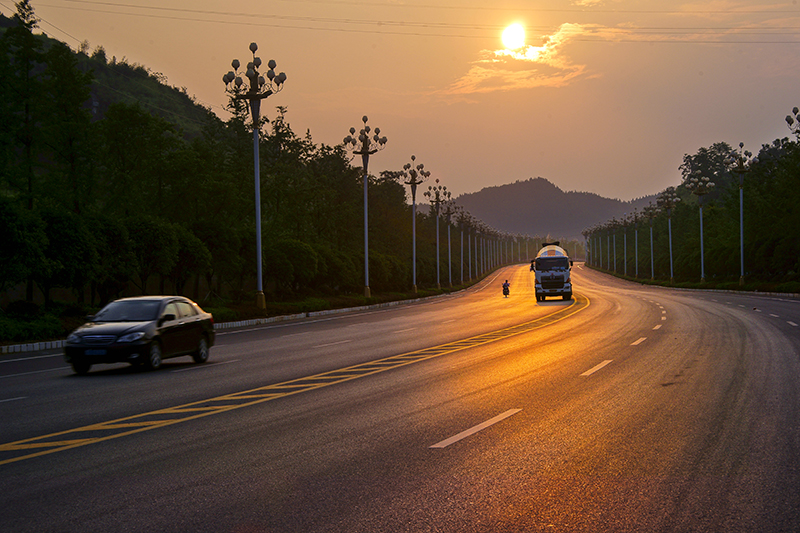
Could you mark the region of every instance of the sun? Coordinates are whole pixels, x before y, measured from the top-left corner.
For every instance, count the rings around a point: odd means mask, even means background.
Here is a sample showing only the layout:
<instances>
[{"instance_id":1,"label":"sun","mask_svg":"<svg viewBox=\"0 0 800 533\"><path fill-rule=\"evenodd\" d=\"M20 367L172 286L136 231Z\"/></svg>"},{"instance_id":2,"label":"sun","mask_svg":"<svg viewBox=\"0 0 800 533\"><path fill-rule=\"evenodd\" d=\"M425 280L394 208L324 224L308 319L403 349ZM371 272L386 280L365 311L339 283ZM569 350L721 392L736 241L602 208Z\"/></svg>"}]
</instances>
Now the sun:
<instances>
[{"instance_id":1,"label":"sun","mask_svg":"<svg viewBox=\"0 0 800 533\"><path fill-rule=\"evenodd\" d=\"M502 34L502 41L506 49L513 50L521 48L525 45L525 30L523 26L517 22L507 27Z\"/></svg>"}]
</instances>

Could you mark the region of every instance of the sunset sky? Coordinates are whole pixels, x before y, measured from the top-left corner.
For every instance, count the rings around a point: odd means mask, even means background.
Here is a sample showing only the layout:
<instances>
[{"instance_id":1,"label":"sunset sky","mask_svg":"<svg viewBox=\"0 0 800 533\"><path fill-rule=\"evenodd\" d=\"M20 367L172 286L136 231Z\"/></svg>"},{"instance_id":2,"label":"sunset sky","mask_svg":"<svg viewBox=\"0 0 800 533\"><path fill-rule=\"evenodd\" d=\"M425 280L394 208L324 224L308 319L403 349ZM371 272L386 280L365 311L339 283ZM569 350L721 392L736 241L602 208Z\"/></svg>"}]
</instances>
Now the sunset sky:
<instances>
[{"instance_id":1,"label":"sunset sky","mask_svg":"<svg viewBox=\"0 0 800 533\"><path fill-rule=\"evenodd\" d=\"M783 118L800 102L800 7L796 1L711 1L705 2L606 0L261 0L31 0L43 32L77 49L81 41L105 48L107 54L161 73L224 118L225 93L222 78L235 57L247 63L250 42L256 41L263 62L273 58L288 77L284 90L268 99L262 108L273 118L276 106L287 106L289 124L299 136L310 130L314 143L338 144L363 115L389 139L385 150L370 159L370 172L401 169L412 155L456 195L541 175L565 190L586 191L624 200L655 193L680 182L679 166L684 155L721 140L757 151L761 144L790 135ZM514 22L525 28L526 44L515 50L505 50L501 35ZM0 10L8 17L15 11L12 0L0 0Z\"/></svg>"}]
</instances>

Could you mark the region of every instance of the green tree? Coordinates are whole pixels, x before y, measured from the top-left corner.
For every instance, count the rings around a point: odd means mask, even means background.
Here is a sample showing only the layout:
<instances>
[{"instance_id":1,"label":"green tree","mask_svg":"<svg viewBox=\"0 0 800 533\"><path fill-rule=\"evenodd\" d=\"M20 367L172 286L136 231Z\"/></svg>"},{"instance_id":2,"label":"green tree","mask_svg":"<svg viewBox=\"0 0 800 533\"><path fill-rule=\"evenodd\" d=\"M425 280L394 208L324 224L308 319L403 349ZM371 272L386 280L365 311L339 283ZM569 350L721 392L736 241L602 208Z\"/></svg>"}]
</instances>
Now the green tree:
<instances>
[{"instance_id":1,"label":"green tree","mask_svg":"<svg viewBox=\"0 0 800 533\"><path fill-rule=\"evenodd\" d=\"M126 220L126 227L131 238L132 250L136 259L136 276L133 281L139 289L142 295L147 294L147 287L149 279L154 275L168 276L177 261L179 246L173 225L161 219L146 215L142 216L131 217Z\"/></svg>"},{"instance_id":2,"label":"green tree","mask_svg":"<svg viewBox=\"0 0 800 533\"><path fill-rule=\"evenodd\" d=\"M45 233L43 221L36 213L20 208L17 203L0 194L0 291L4 290L28 279L40 264L45 261L44 251L47 245L47 237Z\"/></svg>"},{"instance_id":3,"label":"green tree","mask_svg":"<svg viewBox=\"0 0 800 533\"><path fill-rule=\"evenodd\" d=\"M193 276L202 276L211 266L211 255L205 244L189 230L180 225L173 225L178 244L177 259L169 274L169 279L173 283L176 293L183 295L186 283Z\"/></svg>"}]
</instances>

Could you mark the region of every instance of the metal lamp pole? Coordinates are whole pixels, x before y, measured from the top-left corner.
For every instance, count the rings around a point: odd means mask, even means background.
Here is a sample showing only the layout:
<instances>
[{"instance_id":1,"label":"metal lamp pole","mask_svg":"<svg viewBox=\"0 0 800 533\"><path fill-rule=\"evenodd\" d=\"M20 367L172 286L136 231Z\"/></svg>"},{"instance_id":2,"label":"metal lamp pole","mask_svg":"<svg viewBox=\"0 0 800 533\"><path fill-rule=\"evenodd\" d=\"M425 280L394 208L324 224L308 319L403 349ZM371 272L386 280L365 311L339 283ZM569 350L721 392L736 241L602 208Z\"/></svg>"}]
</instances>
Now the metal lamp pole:
<instances>
[{"instance_id":1,"label":"metal lamp pole","mask_svg":"<svg viewBox=\"0 0 800 533\"><path fill-rule=\"evenodd\" d=\"M424 165L420 163L414 166L415 156L411 155L411 163L404 164L404 175L407 179L404 184L411 186L412 202L412 289L413 293L417 294L416 269L416 204L415 199L417 187L420 184L430 175L430 172L424 170Z\"/></svg>"},{"instance_id":2,"label":"metal lamp pole","mask_svg":"<svg viewBox=\"0 0 800 533\"><path fill-rule=\"evenodd\" d=\"M701 259L701 282L705 282L704 259L703 221L703 198L716 185L708 177L702 176L700 171L696 170L685 182L685 187L698 197L700 224L700 237Z\"/></svg>"},{"instance_id":3,"label":"metal lamp pole","mask_svg":"<svg viewBox=\"0 0 800 533\"><path fill-rule=\"evenodd\" d=\"M368 168L369 156L384 148L388 138L380 136L380 128L375 128L374 135L370 137L371 128L367 124L368 118L366 115L361 118L365 126L360 130L358 137L354 137L356 133L355 128L350 128L350 135L346 136L343 141L345 148L349 150L355 155L361 155L364 173L363 177L364 193L364 241L365 281L364 294L366 298L370 298L369 275L368 219Z\"/></svg>"},{"instance_id":4,"label":"metal lamp pole","mask_svg":"<svg viewBox=\"0 0 800 533\"><path fill-rule=\"evenodd\" d=\"M666 211L668 218L669 242L670 268L670 283L674 283L673 260L671 219L672 211L680 200L676 193L674 187L670 187L662 193L658 200L658 201Z\"/></svg>"},{"instance_id":5,"label":"metal lamp pole","mask_svg":"<svg viewBox=\"0 0 800 533\"><path fill-rule=\"evenodd\" d=\"M436 223L436 249L437 289L441 289L440 278L439 225L439 216L441 204L450 199L450 193L447 191L446 186L438 185L439 179L435 180L436 185L428 187L428 191L423 194L429 198L431 203L435 207Z\"/></svg>"},{"instance_id":6,"label":"metal lamp pole","mask_svg":"<svg viewBox=\"0 0 800 533\"><path fill-rule=\"evenodd\" d=\"M752 154L748 151L743 151L744 143L739 143L739 151L732 154L730 162L734 165L732 170L738 174L739 182L739 192L740 208L739 212L740 232L740 272L739 285L744 286L744 246L743 223L743 184L745 175L749 170ZM787 122L791 126L793 121L790 116L787 116Z\"/></svg>"},{"instance_id":7,"label":"metal lamp pole","mask_svg":"<svg viewBox=\"0 0 800 533\"><path fill-rule=\"evenodd\" d=\"M244 88L245 82L239 74L240 63L238 59L234 59L231 64L234 70L227 73L223 76L223 80L226 85L226 92L231 95L234 100L245 100L249 101L253 124L253 133L255 186L257 277L257 289L256 304L259 309L265 309L266 305L263 291L262 258L260 180L259 135L260 121L260 101L281 90L287 77L285 73L275 74L274 70L277 66L275 60L270 60L267 65L269 69L265 78L258 73L262 63L261 58L254 56L259 46L254 42L248 47L253 55L253 60L247 64L247 69L244 75L249 81L249 86Z\"/></svg>"}]
</instances>

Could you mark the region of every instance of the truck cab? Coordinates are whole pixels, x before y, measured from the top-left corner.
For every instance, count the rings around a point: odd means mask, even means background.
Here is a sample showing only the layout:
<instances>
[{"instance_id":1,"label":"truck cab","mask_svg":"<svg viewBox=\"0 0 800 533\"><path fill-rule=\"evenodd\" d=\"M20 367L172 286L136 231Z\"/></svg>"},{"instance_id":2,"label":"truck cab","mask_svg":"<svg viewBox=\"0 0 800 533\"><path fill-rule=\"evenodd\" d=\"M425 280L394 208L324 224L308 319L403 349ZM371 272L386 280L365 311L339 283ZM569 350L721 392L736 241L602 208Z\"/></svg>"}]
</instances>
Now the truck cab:
<instances>
[{"instance_id":1,"label":"truck cab","mask_svg":"<svg viewBox=\"0 0 800 533\"><path fill-rule=\"evenodd\" d=\"M535 275L535 294L537 302L543 301L549 296L561 297L565 300L572 300L571 269L573 263L564 249L557 243L545 243L533 261L531 267Z\"/></svg>"}]
</instances>

